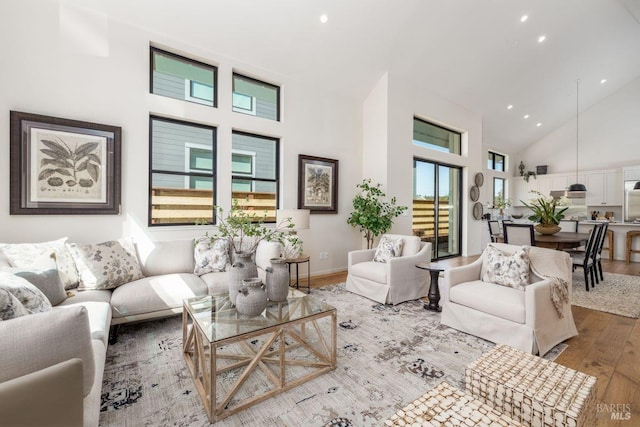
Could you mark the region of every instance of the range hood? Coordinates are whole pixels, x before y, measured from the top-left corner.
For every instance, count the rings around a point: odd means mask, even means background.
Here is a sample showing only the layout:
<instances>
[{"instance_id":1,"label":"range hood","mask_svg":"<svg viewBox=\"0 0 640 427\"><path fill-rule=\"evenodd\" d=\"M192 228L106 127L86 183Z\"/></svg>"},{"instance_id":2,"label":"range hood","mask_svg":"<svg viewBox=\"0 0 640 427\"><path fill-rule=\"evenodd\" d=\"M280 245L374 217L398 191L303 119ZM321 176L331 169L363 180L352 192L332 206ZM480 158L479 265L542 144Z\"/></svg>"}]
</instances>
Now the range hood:
<instances>
[{"instance_id":1,"label":"range hood","mask_svg":"<svg viewBox=\"0 0 640 427\"><path fill-rule=\"evenodd\" d=\"M551 197L557 199L562 197L566 197L570 199L585 199L586 197L586 191L574 191L562 190L558 190L556 191L551 191L550 193Z\"/></svg>"}]
</instances>

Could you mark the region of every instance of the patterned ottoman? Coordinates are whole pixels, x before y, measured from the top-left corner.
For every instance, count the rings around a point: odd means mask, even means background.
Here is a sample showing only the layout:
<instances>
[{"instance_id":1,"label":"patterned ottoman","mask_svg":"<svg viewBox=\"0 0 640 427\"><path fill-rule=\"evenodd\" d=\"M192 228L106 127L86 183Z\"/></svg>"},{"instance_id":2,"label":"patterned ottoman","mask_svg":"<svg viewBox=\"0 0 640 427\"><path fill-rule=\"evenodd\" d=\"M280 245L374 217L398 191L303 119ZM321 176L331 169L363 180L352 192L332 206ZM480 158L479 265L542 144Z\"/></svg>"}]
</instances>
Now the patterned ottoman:
<instances>
[{"instance_id":1,"label":"patterned ottoman","mask_svg":"<svg viewBox=\"0 0 640 427\"><path fill-rule=\"evenodd\" d=\"M418 399L397 412L385 422L384 426L470 426L493 427L522 426L508 417L489 407L465 392L457 389L445 382L441 383Z\"/></svg>"},{"instance_id":2,"label":"patterned ottoman","mask_svg":"<svg viewBox=\"0 0 640 427\"><path fill-rule=\"evenodd\" d=\"M466 390L481 401L526 425L536 426L596 426L596 378L505 345L499 345L468 365L465 371Z\"/></svg>"}]
</instances>

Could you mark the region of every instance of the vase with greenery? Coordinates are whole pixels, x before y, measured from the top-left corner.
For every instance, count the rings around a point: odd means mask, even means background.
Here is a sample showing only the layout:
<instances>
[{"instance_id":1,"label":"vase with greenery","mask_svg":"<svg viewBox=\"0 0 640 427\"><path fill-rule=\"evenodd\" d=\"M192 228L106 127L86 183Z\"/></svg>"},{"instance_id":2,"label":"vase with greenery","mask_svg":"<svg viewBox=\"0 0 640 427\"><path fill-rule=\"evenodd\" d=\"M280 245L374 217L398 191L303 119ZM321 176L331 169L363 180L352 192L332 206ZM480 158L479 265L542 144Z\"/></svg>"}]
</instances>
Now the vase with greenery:
<instances>
[{"instance_id":1,"label":"vase with greenery","mask_svg":"<svg viewBox=\"0 0 640 427\"><path fill-rule=\"evenodd\" d=\"M511 200L502 196L496 196L494 200L494 208L500 209L499 210L499 215L504 215L504 209L505 209L511 206Z\"/></svg>"},{"instance_id":2,"label":"vase with greenery","mask_svg":"<svg viewBox=\"0 0 640 427\"><path fill-rule=\"evenodd\" d=\"M531 191L538 196L528 202L520 201L534 213L527 218L531 221L538 223L534 228L539 232L543 234L553 234L560 231L559 223L564 217L564 213L568 208L568 199L563 198L559 200L552 197L545 196L541 193L537 191Z\"/></svg>"},{"instance_id":3,"label":"vase with greenery","mask_svg":"<svg viewBox=\"0 0 640 427\"><path fill-rule=\"evenodd\" d=\"M364 181L356 186L359 191L353 199L353 211L346 222L353 227L358 227L363 234L367 242L367 248L371 250L375 238L390 230L393 224L393 219L400 215L408 209L406 206L401 206L396 204L396 198L392 197L389 202L385 200L386 194L382 191L380 183L372 184L371 179L364 179Z\"/></svg>"}]
</instances>

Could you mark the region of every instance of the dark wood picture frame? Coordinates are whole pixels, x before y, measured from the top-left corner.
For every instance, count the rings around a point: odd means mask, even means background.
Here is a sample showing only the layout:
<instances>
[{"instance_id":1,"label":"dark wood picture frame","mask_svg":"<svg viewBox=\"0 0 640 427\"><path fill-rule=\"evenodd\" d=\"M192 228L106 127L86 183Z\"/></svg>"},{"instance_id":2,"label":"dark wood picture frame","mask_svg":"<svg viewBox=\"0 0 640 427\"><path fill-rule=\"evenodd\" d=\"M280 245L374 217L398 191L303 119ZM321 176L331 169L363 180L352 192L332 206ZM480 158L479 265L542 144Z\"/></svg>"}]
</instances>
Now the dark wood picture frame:
<instances>
[{"instance_id":1,"label":"dark wood picture frame","mask_svg":"<svg viewBox=\"0 0 640 427\"><path fill-rule=\"evenodd\" d=\"M121 137L122 131L120 127L99 124L15 111L10 111L10 215L56 215L119 214L121 199Z\"/></svg>"},{"instance_id":2,"label":"dark wood picture frame","mask_svg":"<svg viewBox=\"0 0 640 427\"><path fill-rule=\"evenodd\" d=\"M338 160L326 158L304 155L300 154L298 168L298 209L309 209L311 214L334 214L338 212Z\"/></svg>"}]
</instances>

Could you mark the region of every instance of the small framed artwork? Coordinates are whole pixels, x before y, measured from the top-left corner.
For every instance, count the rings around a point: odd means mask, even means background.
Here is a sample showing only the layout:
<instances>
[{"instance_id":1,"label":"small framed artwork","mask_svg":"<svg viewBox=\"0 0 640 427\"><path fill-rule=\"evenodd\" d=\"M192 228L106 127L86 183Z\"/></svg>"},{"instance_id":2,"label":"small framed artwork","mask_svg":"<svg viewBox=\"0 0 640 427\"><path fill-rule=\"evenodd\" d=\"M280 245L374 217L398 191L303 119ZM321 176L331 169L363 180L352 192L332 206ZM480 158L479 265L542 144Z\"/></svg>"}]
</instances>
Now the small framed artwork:
<instances>
[{"instance_id":1,"label":"small framed artwork","mask_svg":"<svg viewBox=\"0 0 640 427\"><path fill-rule=\"evenodd\" d=\"M298 209L309 209L311 213L323 213L332 214L338 212L338 160L304 155L299 155L298 176Z\"/></svg>"},{"instance_id":2,"label":"small framed artwork","mask_svg":"<svg viewBox=\"0 0 640 427\"><path fill-rule=\"evenodd\" d=\"M62 214L120 214L121 173L121 128L112 126L20 112L10 111L10 215L45 214L49 215Z\"/></svg>"}]
</instances>

